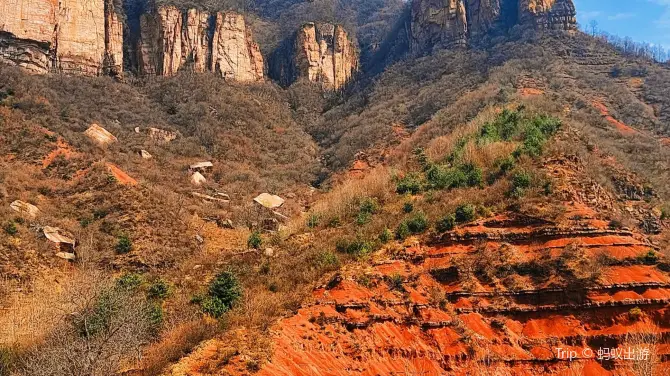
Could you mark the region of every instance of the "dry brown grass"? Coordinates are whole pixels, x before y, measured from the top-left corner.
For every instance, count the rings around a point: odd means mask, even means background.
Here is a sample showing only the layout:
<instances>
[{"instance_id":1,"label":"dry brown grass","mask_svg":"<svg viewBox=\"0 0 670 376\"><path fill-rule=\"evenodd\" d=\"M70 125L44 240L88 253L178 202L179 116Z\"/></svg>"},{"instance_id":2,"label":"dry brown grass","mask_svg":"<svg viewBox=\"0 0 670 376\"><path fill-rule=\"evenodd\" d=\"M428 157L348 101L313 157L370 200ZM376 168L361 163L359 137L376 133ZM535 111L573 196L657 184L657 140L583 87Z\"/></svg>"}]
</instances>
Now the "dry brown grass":
<instances>
[{"instance_id":1,"label":"dry brown grass","mask_svg":"<svg viewBox=\"0 0 670 376\"><path fill-rule=\"evenodd\" d=\"M64 274L54 278L34 280L30 285L26 284L21 287L28 291L12 293L6 296L0 311L0 346L7 347L29 348L42 340L58 323L63 313L59 304L63 299L63 284L67 284L73 275ZM13 283L11 288L5 290L16 290L17 286Z\"/></svg>"},{"instance_id":2,"label":"dry brown grass","mask_svg":"<svg viewBox=\"0 0 670 376\"><path fill-rule=\"evenodd\" d=\"M201 319L195 319L195 320L179 323L170 328L165 330L158 342L152 345L145 350L142 359L137 367L130 366L139 370L142 376L154 376L161 375L167 366L177 361L189 353L204 340L210 337L215 330L215 323Z\"/></svg>"},{"instance_id":3,"label":"dry brown grass","mask_svg":"<svg viewBox=\"0 0 670 376\"><path fill-rule=\"evenodd\" d=\"M325 195L313 206L312 213L326 220L333 218L343 218L359 210L359 203L362 198L376 198L381 203L388 201L394 194L394 186L391 177L391 173L389 169L385 167L379 167L371 171L361 180L354 179L348 180L341 184Z\"/></svg>"}]
</instances>

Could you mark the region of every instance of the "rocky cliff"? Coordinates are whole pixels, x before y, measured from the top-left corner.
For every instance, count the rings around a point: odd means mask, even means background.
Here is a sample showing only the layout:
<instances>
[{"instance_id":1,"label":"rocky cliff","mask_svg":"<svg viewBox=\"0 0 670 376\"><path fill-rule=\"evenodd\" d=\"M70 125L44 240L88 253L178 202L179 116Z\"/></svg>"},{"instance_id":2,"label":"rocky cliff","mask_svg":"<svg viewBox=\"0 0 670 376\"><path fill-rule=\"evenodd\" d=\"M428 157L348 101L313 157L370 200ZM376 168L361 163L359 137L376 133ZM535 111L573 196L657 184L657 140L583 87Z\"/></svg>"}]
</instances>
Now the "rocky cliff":
<instances>
[{"instance_id":1,"label":"rocky cliff","mask_svg":"<svg viewBox=\"0 0 670 376\"><path fill-rule=\"evenodd\" d=\"M263 80L264 74L264 62L258 46L255 42L243 16L236 13L217 13L213 15L194 9L183 12L172 5L158 8L155 12L142 15L140 19L140 37L137 41L137 69L141 74L173 75L181 68L188 65L196 72L213 71L226 78L244 82Z\"/></svg>"},{"instance_id":2,"label":"rocky cliff","mask_svg":"<svg viewBox=\"0 0 670 376\"><path fill-rule=\"evenodd\" d=\"M92 75L100 74L108 68L112 72L118 72L121 66L122 54L119 42L122 35L122 26L112 4L108 4L103 0L88 1L72 0L55 1L51 0L0 0L0 61L10 62L39 73L51 71Z\"/></svg>"},{"instance_id":3,"label":"rocky cliff","mask_svg":"<svg viewBox=\"0 0 670 376\"><path fill-rule=\"evenodd\" d=\"M572 0L413 0L411 30L412 37L411 48L415 53L427 50L437 46L447 47L464 46L471 40L487 34L503 31L517 25L533 26L542 29L571 30L576 29L576 11Z\"/></svg>"},{"instance_id":4,"label":"rocky cliff","mask_svg":"<svg viewBox=\"0 0 670 376\"><path fill-rule=\"evenodd\" d=\"M270 59L270 74L272 78L278 80L283 86L288 86L300 78L305 78L312 82L321 83L325 90L339 90L349 82L358 69L359 65L359 52L346 31L341 25L308 23L301 27L292 38L288 40L278 49L274 52Z\"/></svg>"}]
</instances>

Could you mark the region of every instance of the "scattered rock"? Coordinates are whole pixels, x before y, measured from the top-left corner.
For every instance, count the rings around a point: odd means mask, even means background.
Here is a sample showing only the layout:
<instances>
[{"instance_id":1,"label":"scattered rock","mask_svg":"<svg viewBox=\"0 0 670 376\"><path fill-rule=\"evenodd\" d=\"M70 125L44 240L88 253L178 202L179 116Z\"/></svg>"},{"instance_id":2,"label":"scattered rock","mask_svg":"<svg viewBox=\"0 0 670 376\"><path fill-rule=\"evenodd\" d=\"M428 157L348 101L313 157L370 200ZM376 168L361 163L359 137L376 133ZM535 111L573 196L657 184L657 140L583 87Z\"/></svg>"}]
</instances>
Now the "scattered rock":
<instances>
[{"instance_id":1,"label":"scattered rock","mask_svg":"<svg viewBox=\"0 0 670 376\"><path fill-rule=\"evenodd\" d=\"M151 127L147 130L149 137L153 140L163 142L170 142L174 140L178 137L178 133L156 128ZM136 131L139 131L139 128L136 128Z\"/></svg>"},{"instance_id":2,"label":"scattered rock","mask_svg":"<svg viewBox=\"0 0 670 376\"><path fill-rule=\"evenodd\" d=\"M656 235L662 233L662 225L661 221L657 218L652 216L648 216L641 220L640 224L640 228L647 234Z\"/></svg>"},{"instance_id":3,"label":"scattered rock","mask_svg":"<svg viewBox=\"0 0 670 376\"><path fill-rule=\"evenodd\" d=\"M109 145L118 141L118 140L115 136L99 125L94 123L83 133L99 146L104 147Z\"/></svg>"},{"instance_id":4,"label":"scattered rock","mask_svg":"<svg viewBox=\"0 0 670 376\"><path fill-rule=\"evenodd\" d=\"M140 152L139 153L142 158L146 160L152 159L153 157L148 151L144 150L140 150Z\"/></svg>"},{"instance_id":5,"label":"scattered rock","mask_svg":"<svg viewBox=\"0 0 670 376\"><path fill-rule=\"evenodd\" d=\"M208 161L209 162L201 162L194 164L189 167L190 172L206 172L212 169L213 167L213 163Z\"/></svg>"},{"instance_id":6,"label":"scattered rock","mask_svg":"<svg viewBox=\"0 0 670 376\"><path fill-rule=\"evenodd\" d=\"M206 179L200 172L196 172L192 174L190 179L192 184L199 186L205 183L206 183Z\"/></svg>"},{"instance_id":7,"label":"scattered rock","mask_svg":"<svg viewBox=\"0 0 670 376\"><path fill-rule=\"evenodd\" d=\"M219 224L220 227L230 229L234 229L234 226L232 220L228 219L225 220L220 223L222 224Z\"/></svg>"},{"instance_id":8,"label":"scattered rock","mask_svg":"<svg viewBox=\"0 0 670 376\"><path fill-rule=\"evenodd\" d=\"M264 193L254 198L254 202L266 208L271 209L275 209L281 207L285 201L280 197L276 195L272 195L268 193Z\"/></svg>"},{"instance_id":9,"label":"scattered rock","mask_svg":"<svg viewBox=\"0 0 670 376\"><path fill-rule=\"evenodd\" d=\"M264 251L264 255L268 257L274 257L275 253L273 248L266 248Z\"/></svg>"},{"instance_id":10,"label":"scattered rock","mask_svg":"<svg viewBox=\"0 0 670 376\"><path fill-rule=\"evenodd\" d=\"M229 203L231 201L222 198L218 198L207 195L197 192L192 192L193 197L201 198L206 201L211 202Z\"/></svg>"},{"instance_id":11,"label":"scattered rock","mask_svg":"<svg viewBox=\"0 0 670 376\"><path fill-rule=\"evenodd\" d=\"M136 127L135 126L134 131L139 134L140 132L140 127Z\"/></svg>"},{"instance_id":12,"label":"scattered rock","mask_svg":"<svg viewBox=\"0 0 670 376\"><path fill-rule=\"evenodd\" d=\"M76 244L76 240L68 234L65 234L63 230L55 227L45 226L43 229L43 233L46 238L57 245L59 252L71 253L74 254Z\"/></svg>"},{"instance_id":13,"label":"scattered rock","mask_svg":"<svg viewBox=\"0 0 670 376\"><path fill-rule=\"evenodd\" d=\"M59 252L55 254L57 255L56 256L62 259L69 261L74 261L76 260L76 256L74 253L64 252Z\"/></svg>"},{"instance_id":14,"label":"scattered rock","mask_svg":"<svg viewBox=\"0 0 670 376\"><path fill-rule=\"evenodd\" d=\"M32 218L35 218L41 211L35 206L31 204L22 201L16 200L10 204L10 208L16 212L27 215Z\"/></svg>"},{"instance_id":15,"label":"scattered rock","mask_svg":"<svg viewBox=\"0 0 670 376\"><path fill-rule=\"evenodd\" d=\"M204 238L200 235L196 235L195 238L196 241L200 244L204 243Z\"/></svg>"}]
</instances>

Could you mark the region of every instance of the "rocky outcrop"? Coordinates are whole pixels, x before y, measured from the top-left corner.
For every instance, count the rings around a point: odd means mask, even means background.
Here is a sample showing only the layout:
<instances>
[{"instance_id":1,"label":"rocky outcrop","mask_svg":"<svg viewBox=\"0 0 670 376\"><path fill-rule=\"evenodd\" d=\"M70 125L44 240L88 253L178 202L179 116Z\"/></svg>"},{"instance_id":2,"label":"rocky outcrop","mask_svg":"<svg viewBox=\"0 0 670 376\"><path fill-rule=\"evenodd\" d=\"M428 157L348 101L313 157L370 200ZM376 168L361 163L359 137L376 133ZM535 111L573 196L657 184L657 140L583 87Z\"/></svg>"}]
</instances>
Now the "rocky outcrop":
<instances>
[{"instance_id":1,"label":"rocky outcrop","mask_svg":"<svg viewBox=\"0 0 670 376\"><path fill-rule=\"evenodd\" d=\"M521 22L535 23L539 27L543 28L563 30L571 30L576 28L576 10L572 0L519 0L520 6L520 11L519 18Z\"/></svg>"},{"instance_id":2,"label":"rocky outcrop","mask_svg":"<svg viewBox=\"0 0 670 376\"><path fill-rule=\"evenodd\" d=\"M241 15L233 13L218 13L215 18L212 46L211 70L221 75L225 78L230 78L239 81L245 82L262 80L264 75L264 61L259 46L252 39L251 31L246 25L245 19Z\"/></svg>"},{"instance_id":3,"label":"rocky outcrop","mask_svg":"<svg viewBox=\"0 0 670 376\"><path fill-rule=\"evenodd\" d=\"M359 67L359 53L358 49L349 37L347 32L341 25L308 23L302 26L292 38L284 42L282 46L274 52L270 60L270 75L284 86L288 86L299 79L304 78L312 82L321 83L324 89L331 90L338 90L344 87L353 77Z\"/></svg>"},{"instance_id":4,"label":"rocky outcrop","mask_svg":"<svg viewBox=\"0 0 670 376\"><path fill-rule=\"evenodd\" d=\"M412 3L412 42L411 47L413 51L417 52L426 50L435 46L452 47L466 45L468 29L465 0L417 0Z\"/></svg>"},{"instance_id":5,"label":"rocky outcrop","mask_svg":"<svg viewBox=\"0 0 670 376\"><path fill-rule=\"evenodd\" d=\"M490 33L498 33L509 29L517 25L524 25L536 27L540 29L571 30L576 29L576 10L572 0L412 0L412 16L411 31L412 37L411 48L415 53L427 51L435 47L459 47Z\"/></svg>"},{"instance_id":6,"label":"rocky outcrop","mask_svg":"<svg viewBox=\"0 0 670 376\"><path fill-rule=\"evenodd\" d=\"M253 40L251 31L242 15L235 13L217 13L213 15L194 9L183 12L172 6L164 6L149 14L145 14L140 17L140 36L135 49L137 53L137 69L142 74L151 74L168 76L176 74L178 70L188 65L195 72L213 71L228 79L245 82L261 81L264 76L264 62L258 46Z\"/></svg>"},{"instance_id":7,"label":"rocky outcrop","mask_svg":"<svg viewBox=\"0 0 670 376\"><path fill-rule=\"evenodd\" d=\"M57 2L49 0L0 0L0 60L18 65L38 73L44 73L50 71L91 75L98 75L107 70L107 64L111 64L109 71L120 72L122 58L122 54L119 42L122 38L122 27L112 5L102 0L89 1L75 0L65 0Z\"/></svg>"}]
</instances>

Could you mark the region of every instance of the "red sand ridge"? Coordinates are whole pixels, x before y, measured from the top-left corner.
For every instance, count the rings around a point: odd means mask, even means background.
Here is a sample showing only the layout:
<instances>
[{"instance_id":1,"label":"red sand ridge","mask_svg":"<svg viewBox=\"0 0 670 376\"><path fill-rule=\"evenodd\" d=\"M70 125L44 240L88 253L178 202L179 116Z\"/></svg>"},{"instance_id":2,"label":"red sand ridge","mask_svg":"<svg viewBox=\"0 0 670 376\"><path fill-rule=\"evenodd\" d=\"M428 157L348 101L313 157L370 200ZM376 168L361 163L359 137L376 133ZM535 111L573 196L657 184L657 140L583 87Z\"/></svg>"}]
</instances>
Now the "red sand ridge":
<instances>
[{"instance_id":1,"label":"red sand ridge","mask_svg":"<svg viewBox=\"0 0 670 376\"><path fill-rule=\"evenodd\" d=\"M116 179L119 184L133 186L138 184L136 180L131 177L115 165L110 163L106 163L106 166L111 174Z\"/></svg>"},{"instance_id":2,"label":"red sand ridge","mask_svg":"<svg viewBox=\"0 0 670 376\"><path fill-rule=\"evenodd\" d=\"M639 133L636 130L611 116L608 109L602 102L596 100L591 103L601 114L604 118L623 134L627 135Z\"/></svg>"},{"instance_id":3,"label":"red sand ridge","mask_svg":"<svg viewBox=\"0 0 670 376\"><path fill-rule=\"evenodd\" d=\"M643 237L630 231L613 229L593 217L593 210L581 206L554 222L511 213L479 221L443 234L430 244L415 244L400 251L384 250L375 256L371 267L349 266L313 292L312 299L293 316L279 321L273 329L273 353L257 375L411 375L482 374L486 372L520 375L555 374L578 374L609 375L626 369L623 361L598 362L587 356L580 356L573 362L561 357L558 348L574 351L578 354L593 354L600 347L625 347L628 334L651 333L657 337L653 347L666 361L670 355L670 275L654 265L637 264L624 261L646 253L652 247ZM511 264L525 261L555 259L568 247L580 247L588 258L606 254L609 260L593 284L575 283L562 277L538 278L520 273L514 286L496 278L485 284L478 276L464 282L455 266L481 258L481 249L490 249ZM242 362L231 361L224 371L236 375L249 374ZM209 364L206 354L201 353L196 364ZM660 363L658 370L669 372L668 363ZM195 366L190 375L206 375ZM388 281L402 279L401 285Z\"/></svg>"}]
</instances>

